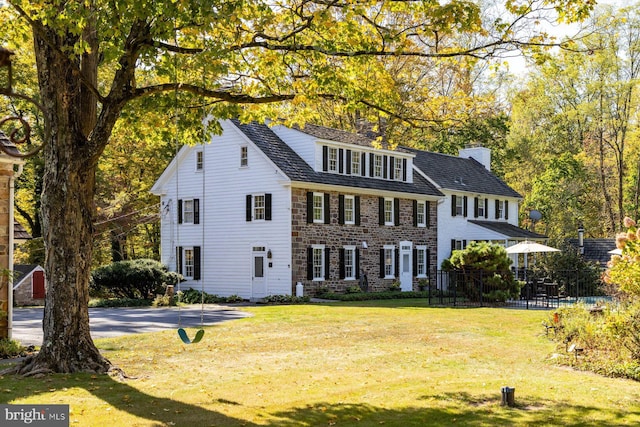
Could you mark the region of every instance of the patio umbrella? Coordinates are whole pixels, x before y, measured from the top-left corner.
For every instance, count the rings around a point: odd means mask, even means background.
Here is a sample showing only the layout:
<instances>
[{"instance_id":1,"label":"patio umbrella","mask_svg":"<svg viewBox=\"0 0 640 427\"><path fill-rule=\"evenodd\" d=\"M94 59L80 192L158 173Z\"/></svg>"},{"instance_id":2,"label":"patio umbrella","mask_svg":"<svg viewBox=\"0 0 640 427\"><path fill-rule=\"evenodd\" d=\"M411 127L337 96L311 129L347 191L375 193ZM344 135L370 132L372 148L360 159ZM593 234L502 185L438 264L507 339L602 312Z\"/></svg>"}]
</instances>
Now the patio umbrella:
<instances>
[{"instance_id":1,"label":"patio umbrella","mask_svg":"<svg viewBox=\"0 0 640 427\"><path fill-rule=\"evenodd\" d=\"M609 254L618 255L622 255L622 249L619 249L618 248L608 251Z\"/></svg>"},{"instance_id":2,"label":"patio umbrella","mask_svg":"<svg viewBox=\"0 0 640 427\"><path fill-rule=\"evenodd\" d=\"M560 250L546 245L531 241L524 241L511 246L506 248L507 254L524 254L546 252L559 252Z\"/></svg>"}]
</instances>

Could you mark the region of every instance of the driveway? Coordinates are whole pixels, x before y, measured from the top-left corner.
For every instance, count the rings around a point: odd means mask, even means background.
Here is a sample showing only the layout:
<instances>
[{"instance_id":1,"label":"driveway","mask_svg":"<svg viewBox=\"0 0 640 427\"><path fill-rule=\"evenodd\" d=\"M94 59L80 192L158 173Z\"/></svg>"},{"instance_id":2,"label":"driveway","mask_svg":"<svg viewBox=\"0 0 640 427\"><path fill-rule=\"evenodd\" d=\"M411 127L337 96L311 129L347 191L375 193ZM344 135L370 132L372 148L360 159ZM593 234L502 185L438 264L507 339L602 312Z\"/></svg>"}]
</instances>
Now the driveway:
<instances>
[{"instance_id":1,"label":"driveway","mask_svg":"<svg viewBox=\"0 0 640 427\"><path fill-rule=\"evenodd\" d=\"M158 331L170 329L178 329L179 325L185 328L196 328L202 325L212 325L222 322L251 316L251 314L241 311L241 307L233 307L217 305L204 305L204 309L198 304L185 307L133 308L93 308L89 309L91 335L94 339ZM38 346L42 344L43 335L42 331L43 307L38 308L13 308L13 324L12 339L18 341L24 346L34 345Z\"/></svg>"}]
</instances>

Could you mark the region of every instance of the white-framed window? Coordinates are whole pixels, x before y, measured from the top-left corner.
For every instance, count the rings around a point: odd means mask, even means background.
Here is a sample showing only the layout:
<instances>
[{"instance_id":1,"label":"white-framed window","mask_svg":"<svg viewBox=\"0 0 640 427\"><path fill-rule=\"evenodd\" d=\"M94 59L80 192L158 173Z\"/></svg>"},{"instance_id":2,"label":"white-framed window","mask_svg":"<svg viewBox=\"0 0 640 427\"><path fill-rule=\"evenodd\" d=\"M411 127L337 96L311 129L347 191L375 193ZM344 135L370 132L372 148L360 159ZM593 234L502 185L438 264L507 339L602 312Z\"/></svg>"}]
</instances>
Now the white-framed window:
<instances>
[{"instance_id":1,"label":"white-framed window","mask_svg":"<svg viewBox=\"0 0 640 427\"><path fill-rule=\"evenodd\" d=\"M194 253L193 249L189 248L190 249L184 249L184 276L187 278L193 278L194 274Z\"/></svg>"},{"instance_id":2,"label":"white-framed window","mask_svg":"<svg viewBox=\"0 0 640 427\"><path fill-rule=\"evenodd\" d=\"M454 240L452 247L452 250L463 250L465 247L465 241L463 240Z\"/></svg>"},{"instance_id":3,"label":"white-framed window","mask_svg":"<svg viewBox=\"0 0 640 427\"><path fill-rule=\"evenodd\" d=\"M392 198L385 198L384 201L384 224L387 225L394 225L394 199Z\"/></svg>"},{"instance_id":4,"label":"white-framed window","mask_svg":"<svg viewBox=\"0 0 640 427\"><path fill-rule=\"evenodd\" d=\"M354 175L360 175L361 173L361 153L359 152L352 152L351 155L351 174Z\"/></svg>"},{"instance_id":5,"label":"white-framed window","mask_svg":"<svg viewBox=\"0 0 640 427\"><path fill-rule=\"evenodd\" d=\"M203 155L203 151L196 151L196 170L199 171L203 170L203 162L204 160Z\"/></svg>"},{"instance_id":6,"label":"white-framed window","mask_svg":"<svg viewBox=\"0 0 640 427\"><path fill-rule=\"evenodd\" d=\"M182 223L187 224L193 224L194 222L194 200L183 200L182 203Z\"/></svg>"},{"instance_id":7,"label":"white-framed window","mask_svg":"<svg viewBox=\"0 0 640 427\"><path fill-rule=\"evenodd\" d=\"M455 200L456 202L455 211L457 216L463 216L464 214L464 204L465 198L461 196L457 196Z\"/></svg>"},{"instance_id":8,"label":"white-framed window","mask_svg":"<svg viewBox=\"0 0 640 427\"><path fill-rule=\"evenodd\" d=\"M248 147L246 146L241 146L240 149L240 167L247 167L248 165Z\"/></svg>"},{"instance_id":9,"label":"white-framed window","mask_svg":"<svg viewBox=\"0 0 640 427\"><path fill-rule=\"evenodd\" d=\"M253 220L265 220L265 194L260 194L258 195L254 195L253 200Z\"/></svg>"},{"instance_id":10,"label":"white-framed window","mask_svg":"<svg viewBox=\"0 0 640 427\"><path fill-rule=\"evenodd\" d=\"M395 247L391 245L386 245L383 247L384 253L384 278L395 278Z\"/></svg>"},{"instance_id":11,"label":"white-framed window","mask_svg":"<svg viewBox=\"0 0 640 427\"><path fill-rule=\"evenodd\" d=\"M499 200L496 204L497 209L496 216L497 219L501 219L505 218L504 212L504 208L505 204L503 200Z\"/></svg>"},{"instance_id":12,"label":"white-framed window","mask_svg":"<svg viewBox=\"0 0 640 427\"><path fill-rule=\"evenodd\" d=\"M331 172L338 172L338 164L339 166L338 154L339 152L337 148L333 147L328 147L328 171Z\"/></svg>"},{"instance_id":13,"label":"white-framed window","mask_svg":"<svg viewBox=\"0 0 640 427\"><path fill-rule=\"evenodd\" d=\"M325 268L324 262L325 262L325 245L312 245L312 269L313 273L312 277L314 281L319 281L324 280Z\"/></svg>"},{"instance_id":14,"label":"white-framed window","mask_svg":"<svg viewBox=\"0 0 640 427\"><path fill-rule=\"evenodd\" d=\"M374 177L378 177L379 178L383 177L383 156L381 155L374 155L374 162L373 169Z\"/></svg>"},{"instance_id":15,"label":"white-framed window","mask_svg":"<svg viewBox=\"0 0 640 427\"><path fill-rule=\"evenodd\" d=\"M403 159L401 158L394 158L394 175L393 179L398 180L402 180L403 178Z\"/></svg>"},{"instance_id":16,"label":"white-framed window","mask_svg":"<svg viewBox=\"0 0 640 427\"><path fill-rule=\"evenodd\" d=\"M426 227L426 222L427 214L426 209L427 203L424 201L418 201L416 205L416 223L418 227Z\"/></svg>"},{"instance_id":17,"label":"white-framed window","mask_svg":"<svg viewBox=\"0 0 640 427\"><path fill-rule=\"evenodd\" d=\"M356 246L344 246L344 270L345 280L356 280Z\"/></svg>"},{"instance_id":18,"label":"white-framed window","mask_svg":"<svg viewBox=\"0 0 640 427\"><path fill-rule=\"evenodd\" d=\"M478 201L477 216L480 217L484 217L486 216L485 205L485 199L483 198L479 198L477 199Z\"/></svg>"},{"instance_id":19,"label":"white-framed window","mask_svg":"<svg viewBox=\"0 0 640 427\"><path fill-rule=\"evenodd\" d=\"M313 223L324 223L324 193L313 193Z\"/></svg>"},{"instance_id":20,"label":"white-framed window","mask_svg":"<svg viewBox=\"0 0 640 427\"><path fill-rule=\"evenodd\" d=\"M427 273L428 273L427 269L428 263L427 254L427 246L422 245L418 245L416 248L416 262L417 272L416 270L417 277L427 277Z\"/></svg>"},{"instance_id":21,"label":"white-framed window","mask_svg":"<svg viewBox=\"0 0 640 427\"><path fill-rule=\"evenodd\" d=\"M344 224L355 224L355 197L351 195L344 195Z\"/></svg>"}]
</instances>

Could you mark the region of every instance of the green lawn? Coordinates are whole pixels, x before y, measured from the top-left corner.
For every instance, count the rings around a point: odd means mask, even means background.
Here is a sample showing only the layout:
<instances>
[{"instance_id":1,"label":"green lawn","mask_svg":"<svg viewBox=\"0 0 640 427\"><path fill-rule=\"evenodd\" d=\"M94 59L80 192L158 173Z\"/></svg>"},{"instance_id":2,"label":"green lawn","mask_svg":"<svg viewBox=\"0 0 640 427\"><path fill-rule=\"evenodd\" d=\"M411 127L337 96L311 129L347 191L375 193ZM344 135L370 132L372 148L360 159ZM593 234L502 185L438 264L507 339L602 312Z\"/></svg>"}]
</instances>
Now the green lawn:
<instances>
[{"instance_id":1,"label":"green lawn","mask_svg":"<svg viewBox=\"0 0 640 427\"><path fill-rule=\"evenodd\" d=\"M96 341L107 357L134 379L122 381L110 377L79 374L50 376L43 379L3 378L0 384L1 403L63 403L71 405L71 425L88 426L323 426L440 426L445 425L486 426L539 425L640 425L640 383L608 378L559 366L553 360L566 354L554 355L554 344L545 337L541 322L549 312L492 308L464 309L427 307L424 300L402 300L316 305L241 307L255 316L208 328L201 344L183 345L174 331ZM502 386L515 387L516 408L500 406Z\"/></svg>"}]
</instances>

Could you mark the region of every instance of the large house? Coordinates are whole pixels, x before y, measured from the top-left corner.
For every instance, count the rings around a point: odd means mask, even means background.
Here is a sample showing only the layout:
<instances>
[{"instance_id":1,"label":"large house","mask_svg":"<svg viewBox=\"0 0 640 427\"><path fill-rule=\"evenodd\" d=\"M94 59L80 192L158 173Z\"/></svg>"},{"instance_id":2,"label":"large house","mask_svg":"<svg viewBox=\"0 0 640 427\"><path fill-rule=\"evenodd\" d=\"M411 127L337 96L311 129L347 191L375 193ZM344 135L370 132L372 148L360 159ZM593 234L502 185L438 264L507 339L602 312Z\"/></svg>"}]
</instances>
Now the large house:
<instances>
[{"instance_id":1,"label":"large house","mask_svg":"<svg viewBox=\"0 0 640 427\"><path fill-rule=\"evenodd\" d=\"M357 286L373 290L384 290L397 282L403 291L417 289L420 280L432 278L441 263L441 241L480 239L484 234L466 235L467 230L489 230L487 223L517 224L517 194L506 190L464 191L444 185L434 173L440 165L431 164L425 152L400 147L393 150L375 147L372 138L309 124L302 129L226 120L221 122L222 132L205 145L183 146L150 191L161 197L161 261L186 278L181 286L223 296L236 295L252 300L275 294L291 294L301 287L311 295L320 289L343 290ZM459 226L457 216L445 215L442 207L451 201L457 207L463 199L461 218L475 196L481 197L488 216L488 200L498 200L504 216L497 219L477 217L478 224ZM508 188L487 170L475 168L475 174ZM474 160L462 159L470 165L480 164ZM456 231L449 235L440 233L442 229Z\"/></svg>"}]
</instances>

